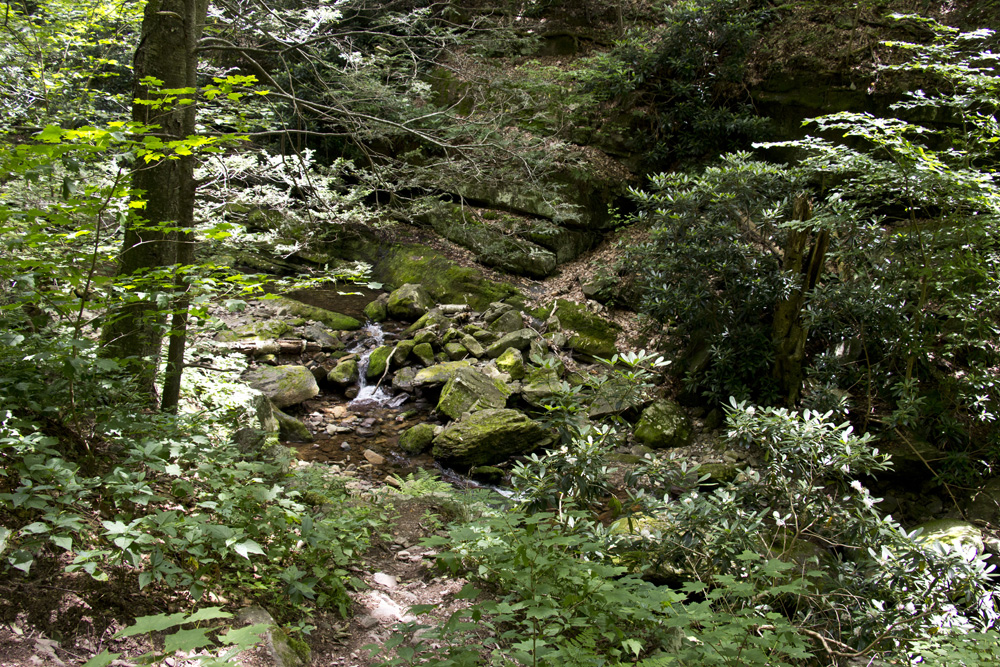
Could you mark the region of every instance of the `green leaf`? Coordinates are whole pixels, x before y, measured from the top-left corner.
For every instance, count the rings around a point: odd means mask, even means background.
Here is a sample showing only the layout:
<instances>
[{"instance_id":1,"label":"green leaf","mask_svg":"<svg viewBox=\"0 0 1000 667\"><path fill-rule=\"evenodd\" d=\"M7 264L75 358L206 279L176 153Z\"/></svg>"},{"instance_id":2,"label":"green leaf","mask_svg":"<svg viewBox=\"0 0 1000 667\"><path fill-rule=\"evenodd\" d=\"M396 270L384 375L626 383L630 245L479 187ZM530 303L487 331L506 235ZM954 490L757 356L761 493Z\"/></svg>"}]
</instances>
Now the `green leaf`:
<instances>
[{"instance_id":1,"label":"green leaf","mask_svg":"<svg viewBox=\"0 0 1000 667\"><path fill-rule=\"evenodd\" d=\"M50 537L50 540L57 546L67 551L72 551L73 541L71 537L64 535L55 535Z\"/></svg>"},{"instance_id":2,"label":"green leaf","mask_svg":"<svg viewBox=\"0 0 1000 667\"><path fill-rule=\"evenodd\" d=\"M169 615L161 614L151 616L145 616L137 619L135 624L117 633L114 638L122 638L142 634L157 632L180 625L185 622L186 615L181 612Z\"/></svg>"},{"instance_id":3,"label":"green leaf","mask_svg":"<svg viewBox=\"0 0 1000 667\"><path fill-rule=\"evenodd\" d=\"M22 571L28 573L33 562L33 556L28 552L24 550L15 550L8 559L8 561L14 568Z\"/></svg>"},{"instance_id":4,"label":"green leaf","mask_svg":"<svg viewBox=\"0 0 1000 667\"><path fill-rule=\"evenodd\" d=\"M0 554L2 554L6 549L9 537L12 533L10 530L4 527L0 526Z\"/></svg>"},{"instance_id":5,"label":"green leaf","mask_svg":"<svg viewBox=\"0 0 1000 667\"><path fill-rule=\"evenodd\" d=\"M233 547L237 554L249 560L249 554L252 553L263 555L265 553L259 544L252 540L247 540L238 544Z\"/></svg>"},{"instance_id":6,"label":"green leaf","mask_svg":"<svg viewBox=\"0 0 1000 667\"><path fill-rule=\"evenodd\" d=\"M231 618L232 614L217 607L206 607L193 613L185 622L188 623L198 622L206 620L212 620L222 618Z\"/></svg>"},{"instance_id":7,"label":"green leaf","mask_svg":"<svg viewBox=\"0 0 1000 667\"><path fill-rule=\"evenodd\" d=\"M110 653L106 651L103 651L86 662L82 667L105 667L120 657L121 653Z\"/></svg>"},{"instance_id":8,"label":"green leaf","mask_svg":"<svg viewBox=\"0 0 1000 667\"><path fill-rule=\"evenodd\" d=\"M222 643L244 647L248 647L259 643L263 638L266 632L270 630L271 626L267 624L256 624L237 629L230 629L219 638Z\"/></svg>"},{"instance_id":9,"label":"green leaf","mask_svg":"<svg viewBox=\"0 0 1000 667\"><path fill-rule=\"evenodd\" d=\"M180 630L173 634L166 637L164 644L164 651L168 654L172 654L177 651L190 651L208 646L213 644L212 640L205 635L214 628L195 628L187 630Z\"/></svg>"}]
</instances>

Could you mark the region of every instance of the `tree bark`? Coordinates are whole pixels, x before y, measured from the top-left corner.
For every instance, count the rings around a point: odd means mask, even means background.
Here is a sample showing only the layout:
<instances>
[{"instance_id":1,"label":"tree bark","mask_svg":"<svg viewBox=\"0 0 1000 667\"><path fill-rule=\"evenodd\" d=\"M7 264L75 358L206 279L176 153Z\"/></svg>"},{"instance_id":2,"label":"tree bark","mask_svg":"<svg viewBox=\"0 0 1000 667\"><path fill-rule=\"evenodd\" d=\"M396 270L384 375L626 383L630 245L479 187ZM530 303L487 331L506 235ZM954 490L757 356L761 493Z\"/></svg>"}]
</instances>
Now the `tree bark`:
<instances>
[{"instance_id":1,"label":"tree bark","mask_svg":"<svg viewBox=\"0 0 1000 667\"><path fill-rule=\"evenodd\" d=\"M803 378L803 365L808 328L803 324L801 314L806 294L815 287L822 270L829 242L828 230L821 230L816 236L807 255L806 248L811 235L806 231L793 230L788 233L783 256L783 271L799 278L799 285L790 292L789 296L776 304L772 332L775 351L775 360L773 375L778 384L784 403L789 407L794 407L799 401ZM794 214L796 219L806 221L812 217L812 205L808 197L802 194L795 202Z\"/></svg>"},{"instance_id":2,"label":"tree bark","mask_svg":"<svg viewBox=\"0 0 1000 667\"><path fill-rule=\"evenodd\" d=\"M179 286L161 272L194 256L179 248L190 248L195 192L193 156L183 156L178 159L167 158L147 163L139 159L132 175L133 201L145 203L127 223L117 275L141 282L137 290L152 296L126 303L103 330L106 355L121 358L134 358L137 363L135 372L140 388L156 400L155 382L163 336L166 331L166 310L157 306L156 295L168 294ZM134 99L142 101L158 98L157 93L142 82L145 77L156 77L165 89L192 89L196 87L197 55L196 48L207 10L207 0L150 0L144 11L141 40L134 59ZM159 109L139 102L133 103L132 116L134 121L158 126L154 133L165 142L182 139L195 134L194 91L176 95L174 102ZM187 302L182 298L174 309L185 314L173 322L181 328L180 357L183 353L183 329L186 325Z\"/></svg>"}]
</instances>

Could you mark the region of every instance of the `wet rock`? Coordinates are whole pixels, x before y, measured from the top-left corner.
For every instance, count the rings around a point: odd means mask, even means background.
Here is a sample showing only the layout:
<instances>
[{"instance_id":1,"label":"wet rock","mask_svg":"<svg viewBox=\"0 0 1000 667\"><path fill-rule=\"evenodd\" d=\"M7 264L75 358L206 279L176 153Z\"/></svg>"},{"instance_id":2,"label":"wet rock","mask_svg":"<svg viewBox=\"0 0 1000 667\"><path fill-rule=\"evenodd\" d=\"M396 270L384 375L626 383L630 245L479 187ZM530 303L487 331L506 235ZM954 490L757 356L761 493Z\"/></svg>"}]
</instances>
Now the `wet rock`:
<instances>
[{"instance_id":1,"label":"wet rock","mask_svg":"<svg viewBox=\"0 0 1000 667\"><path fill-rule=\"evenodd\" d=\"M635 438L642 443L652 448L682 447L690 444L693 435L692 426L689 418L681 406L671 400L659 399L644 410L634 432Z\"/></svg>"},{"instance_id":2,"label":"wet rock","mask_svg":"<svg viewBox=\"0 0 1000 667\"><path fill-rule=\"evenodd\" d=\"M450 425L434 438L432 452L435 457L454 465L471 466L489 465L501 462L511 456L526 453L551 443L553 438L544 427L516 410L506 409L488 409L473 413Z\"/></svg>"},{"instance_id":3,"label":"wet rock","mask_svg":"<svg viewBox=\"0 0 1000 667\"><path fill-rule=\"evenodd\" d=\"M523 353L529 349L532 340L540 337L538 333L530 329L522 329L505 335L487 348L486 355L491 358L497 358L508 349L513 348L517 349Z\"/></svg>"},{"instance_id":4,"label":"wet rock","mask_svg":"<svg viewBox=\"0 0 1000 667\"><path fill-rule=\"evenodd\" d=\"M402 451L410 455L418 455L430 448L435 434L435 428L433 424L423 423L414 426L402 433L399 440L399 446Z\"/></svg>"},{"instance_id":5,"label":"wet rock","mask_svg":"<svg viewBox=\"0 0 1000 667\"><path fill-rule=\"evenodd\" d=\"M389 295L387 309L390 316L396 319L408 321L414 321L418 319L434 306L434 300L426 289L420 284L407 283L398 288Z\"/></svg>"},{"instance_id":6,"label":"wet rock","mask_svg":"<svg viewBox=\"0 0 1000 667\"><path fill-rule=\"evenodd\" d=\"M495 409L504 408L511 392L503 383L492 379L471 368L462 368L444 385L437 407L437 411L454 419L459 419L463 413L486 409Z\"/></svg>"},{"instance_id":7,"label":"wet rock","mask_svg":"<svg viewBox=\"0 0 1000 667\"><path fill-rule=\"evenodd\" d=\"M327 375L327 380L332 383L342 386L348 386L356 383L359 379L358 364L357 359L346 359L338 363Z\"/></svg>"},{"instance_id":8,"label":"wet rock","mask_svg":"<svg viewBox=\"0 0 1000 667\"><path fill-rule=\"evenodd\" d=\"M386 461L384 457L370 449L366 449L363 453L363 455L367 461L374 465L383 465Z\"/></svg>"},{"instance_id":9,"label":"wet rock","mask_svg":"<svg viewBox=\"0 0 1000 667\"><path fill-rule=\"evenodd\" d=\"M366 378L369 380L379 380L385 373L388 366L389 359L393 352L393 347L387 346L381 346L372 351L369 357L369 362L366 371Z\"/></svg>"},{"instance_id":10,"label":"wet rock","mask_svg":"<svg viewBox=\"0 0 1000 667\"><path fill-rule=\"evenodd\" d=\"M971 523L957 519L939 519L922 523L914 528L922 531L915 539L928 545L942 544L952 549L960 549L964 552L973 555L983 554L985 547L982 531Z\"/></svg>"},{"instance_id":11,"label":"wet rock","mask_svg":"<svg viewBox=\"0 0 1000 667\"><path fill-rule=\"evenodd\" d=\"M259 368L247 374L246 379L250 386L263 392L273 403L276 407L281 408L300 403L319 394L319 388L315 378L308 368L304 366L280 366Z\"/></svg>"}]
</instances>

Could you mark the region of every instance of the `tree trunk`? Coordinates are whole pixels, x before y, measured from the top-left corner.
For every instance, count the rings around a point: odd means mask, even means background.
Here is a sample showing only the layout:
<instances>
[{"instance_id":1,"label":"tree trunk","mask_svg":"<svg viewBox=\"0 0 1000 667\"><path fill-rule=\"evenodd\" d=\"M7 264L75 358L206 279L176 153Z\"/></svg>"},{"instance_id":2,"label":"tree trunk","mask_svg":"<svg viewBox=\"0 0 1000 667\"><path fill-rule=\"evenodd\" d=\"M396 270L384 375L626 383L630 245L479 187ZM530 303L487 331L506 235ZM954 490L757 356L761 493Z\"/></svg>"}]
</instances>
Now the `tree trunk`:
<instances>
[{"instance_id":1,"label":"tree trunk","mask_svg":"<svg viewBox=\"0 0 1000 667\"><path fill-rule=\"evenodd\" d=\"M803 363L808 330L802 323L801 313L807 292L815 287L822 270L829 241L828 230L821 230L816 237L807 256L805 250L810 237L809 232L793 230L789 234L784 251L783 262L783 271L797 276L800 281L799 286L793 289L787 298L779 302L775 308L772 336L775 349L775 361L773 375L779 386L784 403L789 407L794 407L799 401L803 377ZM806 221L812 217L812 205L808 197L802 195L796 200L794 214L797 220Z\"/></svg>"},{"instance_id":2,"label":"tree trunk","mask_svg":"<svg viewBox=\"0 0 1000 667\"><path fill-rule=\"evenodd\" d=\"M166 322L166 311L157 305L156 297L178 288L175 282L157 273L182 261L177 249L191 243L195 190L193 156L183 156L179 159L163 159L147 163L139 159L132 175L133 201L145 203L128 221L117 275L139 282L136 290L152 295L124 305L104 329L105 355L121 358L135 358L138 363L136 374L140 387L156 399L155 381ZM141 81L146 77L156 77L165 89L194 89L196 85L197 47L207 8L207 0L150 0L145 9L140 43L134 58L134 100L154 100L158 95ZM185 138L195 133L194 90L177 95L173 104L158 109L148 104L133 103L132 120L159 126L151 132L166 142ZM186 325L186 300L175 308L185 313L175 324Z\"/></svg>"}]
</instances>

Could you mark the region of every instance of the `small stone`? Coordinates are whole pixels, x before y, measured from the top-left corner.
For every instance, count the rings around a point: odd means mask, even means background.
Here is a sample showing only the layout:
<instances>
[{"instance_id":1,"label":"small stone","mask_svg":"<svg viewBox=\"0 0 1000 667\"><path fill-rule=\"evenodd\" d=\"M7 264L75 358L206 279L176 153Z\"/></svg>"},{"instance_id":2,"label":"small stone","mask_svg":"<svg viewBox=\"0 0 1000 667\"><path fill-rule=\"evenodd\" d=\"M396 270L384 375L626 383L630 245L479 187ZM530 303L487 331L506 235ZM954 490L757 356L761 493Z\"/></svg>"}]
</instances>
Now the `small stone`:
<instances>
[{"instance_id":1,"label":"small stone","mask_svg":"<svg viewBox=\"0 0 1000 667\"><path fill-rule=\"evenodd\" d=\"M361 627L365 629L369 629L377 625L378 625L379 621L371 615L366 614L358 618L358 622Z\"/></svg>"},{"instance_id":2,"label":"small stone","mask_svg":"<svg viewBox=\"0 0 1000 667\"><path fill-rule=\"evenodd\" d=\"M397 585L397 578L393 575L380 572L373 575L373 580L375 584L390 588L395 588Z\"/></svg>"},{"instance_id":3,"label":"small stone","mask_svg":"<svg viewBox=\"0 0 1000 667\"><path fill-rule=\"evenodd\" d=\"M369 449L366 449L363 453L363 455L368 461L374 465L382 465L386 462L384 457Z\"/></svg>"},{"instance_id":4,"label":"small stone","mask_svg":"<svg viewBox=\"0 0 1000 667\"><path fill-rule=\"evenodd\" d=\"M349 451L351 450L351 446L348 442L344 442L340 444L340 449L344 451Z\"/></svg>"}]
</instances>

